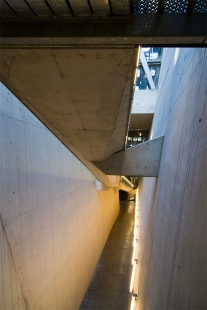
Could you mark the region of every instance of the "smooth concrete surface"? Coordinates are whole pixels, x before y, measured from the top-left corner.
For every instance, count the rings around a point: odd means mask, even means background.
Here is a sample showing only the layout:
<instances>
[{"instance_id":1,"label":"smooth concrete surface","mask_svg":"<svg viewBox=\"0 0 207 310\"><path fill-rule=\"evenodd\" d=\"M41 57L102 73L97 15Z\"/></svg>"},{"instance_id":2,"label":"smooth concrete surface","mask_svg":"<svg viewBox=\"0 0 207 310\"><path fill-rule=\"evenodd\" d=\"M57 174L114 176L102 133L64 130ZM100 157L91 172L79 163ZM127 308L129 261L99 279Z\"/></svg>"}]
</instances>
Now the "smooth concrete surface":
<instances>
[{"instance_id":1,"label":"smooth concrete surface","mask_svg":"<svg viewBox=\"0 0 207 310\"><path fill-rule=\"evenodd\" d=\"M139 262L136 273L134 289L138 296L134 309L138 310L155 309L191 309L202 310L207 309L207 178L207 49L202 49L173 48L164 50L158 93L158 98L150 137L155 138L161 135L165 135L159 174L158 178L140 178L138 190L139 194L138 205L138 214Z\"/></svg>"},{"instance_id":2,"label":"smooth concrete surface","mask_svg":"<svg viewBox=\"0 0 207 310\"><path fill-rule=\"evenodd\" d=\"M130 124L129 129L132 130L147 130L147 131L151 129L151 127L153 119L154 114L152 113L135 113L137 114L132 113L130 119Z\"/></svg>"},{"instance_id":3,"label":"smooth concrete surface","mask_svg":"<svg viewBox=\"0 0 207 310\"><path fill-rule=\"evenodd\" d=\"M112 229L103 251L99 260L92 279L83 300L79 310L98 310L102 309L109 310L125 310L129 309L131 300L130 286L131 274L131 265L133 248L134 216L134 201L130 202L121 202L120 213Z\"/></svg>"},{"instance_id":4,"label":"smooth concrete surface","mask_svg":"<svg viewBox=\"0 0 207 310\"><path fill-rule=\"evenodd\" d=\"M132 130L150 130L152 123L154 113L156 104L157 94L157 90L135 90L134 92L133 99L132 108L131 112L129 129Z\"/></svg>"},{"instance_id":5,"label":"smooth concrete surface","mask_svg":"<svg viewBox=\"0 0 207 310\"><path fill-rule=\"evenodd\" d=\"M80 49L40 49L36 48L30 49L1 49L1 66L0 75L3 82L40 120L96 177L100 181L113 188L113 181L96 168L90 161L97 160L103 160L115 152L124 149L125 138L127 133L128 121L131 105L131 101L137 49L132 48ZM118 183L119 179L114 181Z\"/></svg>"},{"instance_id":6,"label":"smooth concrete surface","mask_svg":"<svg viewBox=\"0 0 207 310\"><path fill-rule=\"evenodd\" d=\"M100 162L94 162L95 165L105 173L109 175L120 175L140 177L142 176L147 177L158 176L164 138L162 135L161 137L154 139L148 141L114 154L105 160Z\"/></svg>"},{"instance_id":7,"label":"smooth concrete surface","mask_svg":"<svg viewBox=\"0 0 207 310\"><path fill-rule=\"evenodd\" d=\"M146 114L151 113L149 114L154 114L156 104L157 94L157 90L135 90L134 92L132 108L131 113L134 114Z\"/></svg>"},{"instance_id":8,"label":"smooth concrete surface","mask_svg":"<svg viewBox=\"0 0 207 310\"><path fill-rule=\"evenodd\" d=\"M118 192L111 189L105 192L97 192L94 177L32 114L0 83L0 195L1 199L0 208L0 310L46 310L78 309L87 288L100 255L115 220L119 212L119 203Z\"/></svg>"}]
</instances>

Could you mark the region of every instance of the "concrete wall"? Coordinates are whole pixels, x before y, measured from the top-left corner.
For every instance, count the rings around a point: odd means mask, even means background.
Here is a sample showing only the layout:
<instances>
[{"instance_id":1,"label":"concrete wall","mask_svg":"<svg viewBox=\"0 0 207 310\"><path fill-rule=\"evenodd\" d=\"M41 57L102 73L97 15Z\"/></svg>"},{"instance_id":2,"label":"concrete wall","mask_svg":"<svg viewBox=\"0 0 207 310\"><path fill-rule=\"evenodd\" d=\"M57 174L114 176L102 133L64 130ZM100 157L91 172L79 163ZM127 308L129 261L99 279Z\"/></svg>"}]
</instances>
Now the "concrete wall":
<instances>
[{"instance_id":1,"label":"concrete wall","mask_svg":"<svg viewBox=\"0 0 207 310\"><path fill-rule=\"evenodd\" d=\"M157 90L135 90L134 95L131 114L136 114L145 113L143 114L150 113L154 113L156 104L157 94Z\"/></svg>"},{"instance_id":2,"label":"concrete wall","mask_svg":"<svg viewBox=\"0 0 207 310\"><path fill-rule=\"evenodd\" d=\"M139 244L138 248L139 262L136 272L134 290L138 295L135 310L160 309L207 309L207 179L207 49L186 49L165 49L163 56L158 97L152 128L151 136L154 138L165 134L160 170L158 179L152 178L141 178L139 185L139 228L138 232Z\"/></svg>"},{"instance_id":3,"label":"concrete wall","mask_svg":"<svg viewBox=\"0 0 207 310\"><path fill-rule=\"evenodd\" d=\"M1 199L0 210L0 309L4 310L17 309L51 310L60 309L78 309L110 230L119 212L118 192L114 193L113 189L106 192L96 192L95 178L54 136L13 96L1 83L0 96L0 195Z\"/></svg>"}]
</instances>

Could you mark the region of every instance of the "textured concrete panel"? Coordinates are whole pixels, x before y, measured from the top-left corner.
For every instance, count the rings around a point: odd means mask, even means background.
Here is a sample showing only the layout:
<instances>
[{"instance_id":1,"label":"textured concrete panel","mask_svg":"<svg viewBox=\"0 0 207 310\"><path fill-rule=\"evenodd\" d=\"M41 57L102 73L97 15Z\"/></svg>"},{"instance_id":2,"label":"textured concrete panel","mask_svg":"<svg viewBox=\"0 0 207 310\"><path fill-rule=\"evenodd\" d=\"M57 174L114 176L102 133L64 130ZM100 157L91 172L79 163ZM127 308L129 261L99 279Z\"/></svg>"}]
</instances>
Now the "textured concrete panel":
<instances>
[{"instance_id":1,"label":"textured concrete panel","mask_svg":"<svg viewBox=\"0 0 207 310\"><path fill-rule=\"evenodd\" d=\"M0 95L0 147L1 151L0 172L0 195L1 199L0 210L0 310L16 309L20 310L27 309L51 310L66 309L78 309L110 231L119 211L118 191L110 189L106 192L97 192L95 178L28 110L1 84Z\"/></svg>"},{"instance_id":2,"label":"textured concrete panel","mask_svg":"<svg viewBox=\"0 0 207 310\"><path fill-rule=\"evenodd\" d=\"M207 203L207 104L206 90L207 86L207 49L182 49L178 48L165 50L162 63L160 85L158 92L158 99L151 132L153 138L165 134L165 139L157 184L152 178L140 180L139 189L139 260L140 264L136 279L138 296L136 309L207 309L207 274L206 270L207 254L207 245L206 241L207 231L206 209Z\"/></svg>"},{"instance_id":3,"label":"textured concrete panel","mask_svg":"<svg viewBox=\"0 0 207 310\"><path fill-rule=\"evenodd\" d=\"M157 138L138 145L125 150L114 154L105 160L100 162L93 162L97 167L105 173L109 175L115 175L138 176L158 176L160 162L162 151L164 136Z\"/></svg>"},{"instance_id":4,"label":"textured concrete panel","mask_svg":"<svg viewBox=\"0 0 207 310\"><path fill-rule=\"evenodd\" d=\"M21 49L17 50L7 49L1 51L1 76L2 80L27 107L80 159L77 153L81 153L86 160L102 160L115 152L124 148L124 144L131 102L132 84L135 56L136 49L133 48L129 49ZM119 128L118 136L114 136L117 130Z\"/></svg>"}]
</instances>

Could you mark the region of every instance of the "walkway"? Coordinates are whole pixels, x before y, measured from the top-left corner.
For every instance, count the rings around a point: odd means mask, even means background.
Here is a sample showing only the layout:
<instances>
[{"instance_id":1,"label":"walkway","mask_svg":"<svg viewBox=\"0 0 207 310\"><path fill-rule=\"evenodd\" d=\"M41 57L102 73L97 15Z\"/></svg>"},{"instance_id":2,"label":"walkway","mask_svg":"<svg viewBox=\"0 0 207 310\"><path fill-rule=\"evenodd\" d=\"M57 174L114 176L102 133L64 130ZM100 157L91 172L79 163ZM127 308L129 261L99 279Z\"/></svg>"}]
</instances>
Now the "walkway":
<instances>
[{"instance_id":1,"label":"walkway","mask_svg":"<svg viewBox=\"0 0 207 310\"><path fill-rule=\"evenodd\" d=\"M96 268L94 274L84 298L80 307L80 310L98 310L102 309L113 310L126 310L130 308L131 298L131 294L129 293L131 270L131 264L133 245L133 233L134 211L134 202L126 202L128 203L121 202L120 213L112 229Z\"/></svg>"}]
</instances>

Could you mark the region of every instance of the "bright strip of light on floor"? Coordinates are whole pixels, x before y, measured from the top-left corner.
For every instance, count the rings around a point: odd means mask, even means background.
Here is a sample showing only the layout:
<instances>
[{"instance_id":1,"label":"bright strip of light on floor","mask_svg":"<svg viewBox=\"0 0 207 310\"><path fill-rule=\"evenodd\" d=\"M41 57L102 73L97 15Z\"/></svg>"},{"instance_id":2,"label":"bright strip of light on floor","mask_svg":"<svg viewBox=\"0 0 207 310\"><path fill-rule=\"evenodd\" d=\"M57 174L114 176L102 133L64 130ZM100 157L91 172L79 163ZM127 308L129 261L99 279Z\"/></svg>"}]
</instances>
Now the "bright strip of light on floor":
<instances>
[{"instance_id":1,"label":"bright strip of light on floor","mask_svg":"<svg viewBox=\"0 0 207 310\"><path fill-rule=\"evenodd\" d=\"M138 242L138 240L139 239L135 238L133 244L134 249L135 248Z\"/></svg>"},{"instance_id":2,"label":"bright strip of light on floor","mask_svg":"<svg viewBox=\"0 0 207 310\"><path fill-rule=\"evenodd\" d=\"M134 246L132 256L132 261L131 263L133 266L134 260L136 249L136 244L135 247Z\"/></svg>"},{"instance_id":3,"label":"bright strip of light on floor","mask_svg":"<svg viewBox=\"0 0 207 310\"><path fill-rule=\"evenodd\" d=\"M135 308L135 302L137 299L137 294L133 294L132 297L130 310L134 310Z\"/></svg>"},{"instance_id":4,"label":"bright strip of light on floor","mask_svg":"<svg viewBox=\"0 0 207 310\"><path fill-rule=\"evenodd\" d=\"M134 281L136 269L136 264L137 266L138 259L135 259L136 249L138 242L138 237L137 239L138 231L138 216L137 195L136 196L135 214L134 227L134 235L133 246L132 263L133 267L132 268L132 272L130 284L130 292L132 292L134 287ZM134 308L135 299L134 297L134 301L132 297L131 308L131 310L135 309Z\"/></svg>"},{"instance_id":5,"label":"bright strip of light on floor","mask_svg":"<svg viewBox=\"0 0 207 310\"><path fill-rule=\"evenodd\" d=\"M138 230L138 224L137 226L135 222L134 233L135 236Z\"/></svg>"},{"instance_id":6,"label":"bright strip of light on floor","mask_svg":"<svg viewBox=\"0 0 207 310\"><path fill-rule=\"evenodd\" d=\"M134 261L137 257L138 256L137 253L137 244L139 243L135 243L135 248L134 246L132 256L132 260L131 264L133 265Z\"/></svg>"},{"instance_id":7,"label":"bright strip of light on floor","mask_svg":"<svg viewBox=\"0 0 207 310\"><path fill-rule=\"evenodd\" d=\"M134 279L136 268L136 266L138 262L137 258L135 261L134 259L132 273L130 285L130 292L134 291L133 290L134 284Z\"/></svg>"},{"instance_id":8,"label":"bright strip of light on floor","mask_svg":"<svg viewBox=\"0 0 207 310\"><path fill-rule=\"evenodd\" d=\"M133 248L132 258L132 262L131 262L133 266L133 264L134 260L136 251L136 249L138 242L138 237L137 239L138 231L138 214L137 216L138 210L137 204L138 198L137 200L137 196L136 194L136 199L135 214L134 229L134 233Z\"/></svg>"}]
</instances>

